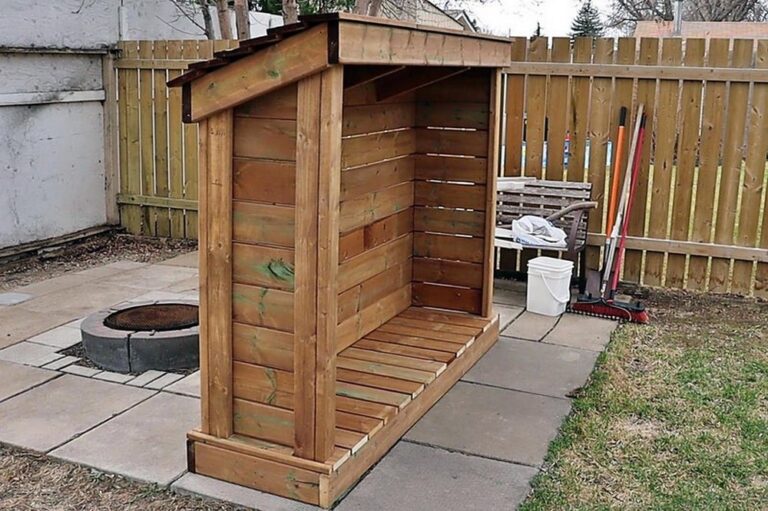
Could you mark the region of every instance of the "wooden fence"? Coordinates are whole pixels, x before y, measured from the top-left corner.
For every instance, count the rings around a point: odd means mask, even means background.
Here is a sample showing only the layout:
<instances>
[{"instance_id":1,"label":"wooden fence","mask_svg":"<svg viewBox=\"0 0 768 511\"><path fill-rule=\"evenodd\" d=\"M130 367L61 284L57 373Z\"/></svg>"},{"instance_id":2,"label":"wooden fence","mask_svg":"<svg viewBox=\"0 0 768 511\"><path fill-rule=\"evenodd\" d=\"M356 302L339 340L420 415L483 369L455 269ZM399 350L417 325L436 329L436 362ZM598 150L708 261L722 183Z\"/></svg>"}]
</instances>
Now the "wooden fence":
<instances>
[{"instance_id":1,"label":"wooden fence","mask_svg":"<svg viewBox=\"0 0 768 511\"><path fill-rule=\"evenodd\" d=\"M760 295L768 295L768 227L766 223L766 154L768 150L768 41L680 39L583 39L572 42L566 38L533 40L515 39L512 43L513 64L507 74L504 174L591 182L600 208L590 216L589 264L596 268L606 222L605 205L608 194L620 107L627 107L633 114L642 102L648 115L637 199L631 217L624 280L647 285ZM499 263L505 268L515 264L514 254L505 254Z\"/></svg>"},{"instance_id":2,"label":"wooden fence","mask_svg":"<svg viewBox=\"0 0 768 511\"><path fill-rule=\"evenodd\" d=\"M193 40L159 41L124 41L119 43L120 57L115 63L118 119L117 126L119 171L120 181L118 198L121 223L130 233L175 238L197 238L197 125L184 125L181 120L181 92L179 88L169 89L166 82L182 73L191 62L212 58L213 52L236 46L237 41L221 41Z\"/></svg>"},{"instance_id":3,"label":"wooden fence","mask_svg":"<svg viewBox=\"0 0 768 511\"><path fill-rule=\"evenodd\" d=\"M590 219L590 264L596 267L604 237L605 205L613 161L619 109L625 105L633 115L639 102L644 104L648 117L648 130L642 156L641 181L631 221L624 281L695 290L768 295L768 229L766 201L766 154L768 150L768 41L677 39L580 39L572 43L568 38L526 40L522 38L511 40L513 65L507 69L503 174L593 182L594 197L602 206ZM120 184L119 202L121 222L129 232L160 236L196 238L197 144L196 126L180 123L180 90L165 88L166 80L179 74L192 61L211 57L212 52L235 45L236 41L131 41L121 43L122 57L116 61ZM515 254L505 250L499 261L503 268L522 263Z\"/></svg>"}]
</instances>

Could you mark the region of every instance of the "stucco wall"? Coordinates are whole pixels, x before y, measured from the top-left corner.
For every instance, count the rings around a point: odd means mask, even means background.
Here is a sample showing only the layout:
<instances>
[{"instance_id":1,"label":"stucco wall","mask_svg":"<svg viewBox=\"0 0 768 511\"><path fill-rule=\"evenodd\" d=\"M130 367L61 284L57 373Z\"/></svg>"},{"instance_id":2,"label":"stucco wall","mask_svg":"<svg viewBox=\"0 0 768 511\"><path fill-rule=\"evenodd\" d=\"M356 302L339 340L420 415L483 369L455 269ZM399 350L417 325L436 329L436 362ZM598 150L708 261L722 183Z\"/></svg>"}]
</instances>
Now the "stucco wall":
<instances>
[{"instance_id":1,"label":"stucco wall","mask_svg":"<svg viewBox=\"0 0 768 511\"><path fill-rule=\"evenodd\" d=\"M17 244L61 235L105 223L105 214L102 118L102 108L99 102L59 103L29 106L7 106L0 109L0 202L0 248Z\"/></svg>"},{"instance_id":2,"label":"stucco wall","mask_svg":"<svg viewBox=\"0 0 768 511\"><path fill-rule=\"evenodd\" d=\"M106 196L104 165L102 55L91 52L111 48L121 39L174 39L203 38L202 30L179 14L170 0L0 0L2 11L0 15L0 248L57 236L107 222L107 202L115 199ZM262 35L269 27L281 24L280 17L252 13L252 35Z\"/></svg>"}]
</instances>

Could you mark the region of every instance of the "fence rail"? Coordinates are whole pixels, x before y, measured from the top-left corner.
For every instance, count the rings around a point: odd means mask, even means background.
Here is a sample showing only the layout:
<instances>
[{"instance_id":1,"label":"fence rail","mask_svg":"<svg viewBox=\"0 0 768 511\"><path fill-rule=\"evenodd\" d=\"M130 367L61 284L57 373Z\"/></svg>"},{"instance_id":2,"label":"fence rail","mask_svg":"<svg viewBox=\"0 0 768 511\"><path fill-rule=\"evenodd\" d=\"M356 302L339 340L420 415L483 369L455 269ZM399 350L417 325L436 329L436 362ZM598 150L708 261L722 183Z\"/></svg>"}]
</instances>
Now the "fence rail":
<instances>
[{"instance_id":1,"label":"fence rail","mask_svg":"<svg viewBox=\"0 0 768 511\"><path fill-rule=\"evenodd\" d=\"M509 45L514 64L506 70L505 119L503 174L592 182L599 209L590 216L589 263L597 267L606 222L605 207L613 162L619 109L626 106L633 116L640 102L648 114L646 143L642 155L638 196L632 216L624 280L650 285L768 296L768 224L766 217L766 155L768 151L768 41L679 39L534 39L515 38ZM159 236L197 238L197 126L181 124L181 91L166 88L165 82L181 73L190 62L211 57L213 52L236 45L236 41L130 41L121 43L121 58L116 61L121 223L131 232ZM531 255L503 252L499 263L504 267L520 265Z\"/></svg>"}]
</instances>

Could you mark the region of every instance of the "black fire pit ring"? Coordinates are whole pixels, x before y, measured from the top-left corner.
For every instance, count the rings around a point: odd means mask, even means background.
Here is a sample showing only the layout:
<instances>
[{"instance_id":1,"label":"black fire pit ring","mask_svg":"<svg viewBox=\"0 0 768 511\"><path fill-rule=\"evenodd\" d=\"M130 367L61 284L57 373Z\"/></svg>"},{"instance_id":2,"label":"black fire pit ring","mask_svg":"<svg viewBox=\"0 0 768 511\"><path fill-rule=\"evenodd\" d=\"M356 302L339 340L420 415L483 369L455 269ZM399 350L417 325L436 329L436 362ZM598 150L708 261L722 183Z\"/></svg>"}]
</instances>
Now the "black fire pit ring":
<instances>
[{"instance_id":1,"label":"black fire pit ring","mask_svg":"<svg viewBox=\"0 0 768 511\"><path fill-rule=\"evenodd\" d=\"M158 301L126 304L95 313L85 319L81 325L81 331L84 350L89 359L103 369L124 373L133 373L151 370L171 370L192 369L199 366L199 346L198 305L196 301L176 300L170 301Z\"/></svg>"}]
</instances>

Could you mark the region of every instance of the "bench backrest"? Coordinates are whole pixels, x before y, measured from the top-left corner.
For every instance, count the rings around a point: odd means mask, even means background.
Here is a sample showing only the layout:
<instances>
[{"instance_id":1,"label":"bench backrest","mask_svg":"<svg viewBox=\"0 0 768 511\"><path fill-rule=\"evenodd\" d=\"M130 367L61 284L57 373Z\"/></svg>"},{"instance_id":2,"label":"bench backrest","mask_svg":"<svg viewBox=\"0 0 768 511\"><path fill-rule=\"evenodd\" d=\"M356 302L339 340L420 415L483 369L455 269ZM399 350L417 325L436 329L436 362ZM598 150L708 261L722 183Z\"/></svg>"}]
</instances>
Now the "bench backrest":
<instances>
[{"instance_id":1,"label":"bench backrest","mask_svg":"<svg viewBox=\"0 0 768 511\"><path fill-rule=\"evenodd\" d=\"M555 213L572 204L581 202L590 201L592 184L576 182L539 180L528 182L522 189L511 191L499 191L497 195L497 226L510 228L512 221L526 215L546 217ZM588 215L586 211L581 217L578 228L576 246L582 246L586 243ZM563 229L568 233L575 215L571 214L554 221L554 225Z\"/></svg>"}]
</instances>

